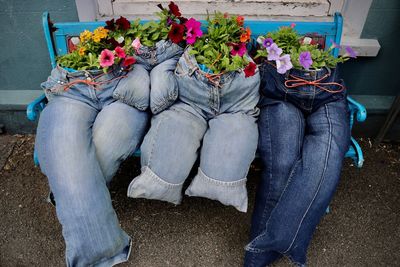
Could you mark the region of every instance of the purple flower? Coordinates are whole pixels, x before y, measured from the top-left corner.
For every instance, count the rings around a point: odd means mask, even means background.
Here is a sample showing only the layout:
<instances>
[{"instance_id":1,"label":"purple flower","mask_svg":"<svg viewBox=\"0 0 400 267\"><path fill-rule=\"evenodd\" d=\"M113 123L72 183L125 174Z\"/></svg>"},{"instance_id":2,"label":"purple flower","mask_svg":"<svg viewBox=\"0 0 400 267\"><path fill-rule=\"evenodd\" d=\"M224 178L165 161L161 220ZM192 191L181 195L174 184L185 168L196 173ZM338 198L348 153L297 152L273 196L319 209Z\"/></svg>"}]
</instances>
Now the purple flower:
<instances>
[{"instance_id":1,"label":"purple flower","mask_svg":"<svg viewBox=\"0 0 400 267\"><path fill-rule=\"evenodd\" d=\"M332 42L331 48L333 49L334 48L340 48L340 45L335 42Z\"/></svg>"},{"instance_id":2,"label":"purple flower","mask_svg":"<svg viewBox=\"0 0 400 267\"><path fill-rule=\"evenodd\" d=\"M277 72L281 74L287 73L286 72L286 71L291 69L293 66L291 62L290 55L286 54L277 59L276 62Z\"/></svg>"},{"instance_id":3,"label":"purple flower","mask_svg":"<svg viewBox=\"0 0 400 267\"><path fill-rule=\"evenodd\" d=\"M313 62L311 57L311 53L308 51L303 51L305 52L301 52L299 56L299 61L302 66L306 69L309 69Z\"/></svg>"},{"instance_id":4,"label":"purple flower","mask_svg":"<svg viewBox=\"0 0 400 267\"><path fill-rule=\"evenodd\" d=\"M264 47L270 47L274 42L272 38L268 38L264 39L262 44L263 44Z\"/></svg>"},{"instance_id":5,"label":"purple flower","mask_svg":"<svg viewBox=\"0 0 400 267\"><path fill-rule=\"evenodd\" d=\"M357 52L352 49L351 47L347 46L345 46L346 54L344 54L352 58L356 58L357 56Z\"/></svg>"},{"instance_id":6,"label":"purple flower","mask_svg":"<svg viewBox=\"0 0 400 267\"><path fill-rule=\"evenodd\" d=\"M170 18L167 19L167 24L168 26L172 24L173 20Z\"/></svg>"},{"instance_id":7,"label":"purple flower","mask_svg":"<svg viewBox=\"0 0 400 267\"><path fill-rule=\"evenodd\" d=\"M268 53L267 59L271 61L274 60L278 60L279 57L282 52L282 49L279 48L276 43L274 43L270 45L270 46L266 48Z\"/></svg>"}]
</instances>

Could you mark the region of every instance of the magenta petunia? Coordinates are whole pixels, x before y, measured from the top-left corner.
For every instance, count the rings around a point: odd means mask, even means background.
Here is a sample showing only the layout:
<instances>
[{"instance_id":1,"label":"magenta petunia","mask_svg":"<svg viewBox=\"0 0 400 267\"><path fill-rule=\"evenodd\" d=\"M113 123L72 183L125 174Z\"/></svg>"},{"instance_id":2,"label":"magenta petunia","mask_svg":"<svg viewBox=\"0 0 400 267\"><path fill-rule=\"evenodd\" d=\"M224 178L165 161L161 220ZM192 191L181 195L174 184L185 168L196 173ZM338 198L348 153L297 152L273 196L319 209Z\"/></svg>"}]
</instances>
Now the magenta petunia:
<instances>
[{"instance_id":1,"label":"magenta petunia","mask_svg":"<svg viewBox=\"0 0 400 267\"><path fill-rule=\"evenodd\" d=\"M118 46L114 49L114 50L117 57L121 58L125 58L126 56L124 49Z\"/></svg>"},{"instance_id":2,"label":"magenta petunia","mask_svg":"<svg viewBox=\"0 0 400 267\"><path fill-rule=\"evenodd\" d=\"M275 60L277 60L280 56L282 52L282 49L279 48L276 43L274 43L270 45L270 46L266 48L268 53L267 59L270 61Z\"/></svg>"},{"instance_id":3,"label":"magenta petunia","mask_svg":"<svg viewBox=\"0 0 400 267\"><path fill-rule=\"evenodd\" d=\"M311 53L308 51L303 51L305 52L301 52L299 56L299 61L302 66L306 69L309 69L313 62L312 60Z\"/></svg>"},{"instance_id":4,"label":"magenta petunia","mask_svg":"<svg viewBox=\"0 0 400 267\"><path fill-rule=\"evenodd\" d=\"M293 66L291 62L290 55L286 54L280 57L276 60L276 64L277 72L281 74L287 73L286 72L286 71L291 69Z\"/></svg>"},{"instance_id":5,"label":"magenta petunia","mask_svg":"<svg viewBox=\"0 0 400 267\"><path fill-rule=\"evenodd\" d=\"M101 52L99 60L101 68L102 67L108 67L113 65L114 63L114 56L113 52L107 49L105 49Z\"/></svg>"},{"instance_id":6,"label":"magenta petunia","mask_svg":"<svg viewBox=\"0 0 400 267\"><path fill-rule=\"evenodd\" d=\"M236 56L237 55L241 57L246 53L247 49L246 50L246 45L247 44L243 43L238 44L234 43L233 45L232 43L232 50L230 52L232 56Z\"/></svg>"},{"instance_id":7,"label":"magenta petunia","mask_svg":"<svg viewBox=\"0 0 400 267\"><path fill-rule=\"evenodd\" d=\"M201 23L198 21L192 18L190 18L186 23L185 21L185 26L187 30L186 37L186 42L189 44L194 44L196 40L196 38L200 37L204 34L203 33L201 29Z\"/></svg>"}]
</instances>

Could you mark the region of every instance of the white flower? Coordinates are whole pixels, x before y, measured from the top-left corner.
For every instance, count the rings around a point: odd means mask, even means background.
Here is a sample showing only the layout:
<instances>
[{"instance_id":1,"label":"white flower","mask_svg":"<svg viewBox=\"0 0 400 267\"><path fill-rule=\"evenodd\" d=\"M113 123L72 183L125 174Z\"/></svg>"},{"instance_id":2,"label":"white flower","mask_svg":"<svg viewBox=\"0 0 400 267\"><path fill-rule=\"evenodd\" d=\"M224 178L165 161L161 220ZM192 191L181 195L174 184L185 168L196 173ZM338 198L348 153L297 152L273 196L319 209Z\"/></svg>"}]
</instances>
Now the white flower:
<instances>
[{"instance_id":1,"label":"white flower","mask_svg":"<svg viewBox=\"0 0 400 267\"><path fill-rule=\"evenodd\" d=\"M124 41L124 37L121 36L117 38L116 41L120 44Z\"/></svg>"},{"instance_id":2,"label":"white flower","mask_svg":"<svg viewBox=\"0 0 400 267\"><path fill-rule=\"evenodd\" d=\"M73 45L77 45L81 42L80 41L79 37L73 37L72 36L71 41Z\"/></svg>"},{"instance_id":3,"label":"white flower","mask_svg":"<svg viewBox=\"0 0 400 267\"><path fill-rule=\"evenodd\" d=\"M257 41L258 44L263 44L263 42L265 39L265 37L263 36L259 36L256 41Z\"/></svg>"},{"instance_id":4,"label":"white flower","mask_svg":"<svg viewBox=\"0 0 400 267\"><path fill-rule=\"evenodd\" d=\"M307 45L311 44L312 40L312 38L308 37L304 37L303 42L303 44Z\"/></svg>"}]
</instances>

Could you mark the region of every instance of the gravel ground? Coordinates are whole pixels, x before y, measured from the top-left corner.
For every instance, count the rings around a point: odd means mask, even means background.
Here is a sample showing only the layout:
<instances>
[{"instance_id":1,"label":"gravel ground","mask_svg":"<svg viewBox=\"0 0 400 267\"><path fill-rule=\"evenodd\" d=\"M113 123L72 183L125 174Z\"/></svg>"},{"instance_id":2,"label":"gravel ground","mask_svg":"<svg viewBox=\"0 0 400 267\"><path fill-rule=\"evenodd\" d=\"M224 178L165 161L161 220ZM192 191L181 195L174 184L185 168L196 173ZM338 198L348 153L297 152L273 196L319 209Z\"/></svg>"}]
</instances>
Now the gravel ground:
<instances>
[{"instance_id":1,"label":"gravel ground","mask_svg":"<svg viewBox=\"0 0 400 267\"><path fill-rule=\"evenodd\" d=\"M140 167L138 159L129 159L121 168L111 187L113 203L123 228L134 238L134 246L129 262L119 266L157 267L166 266L241 266L244 254L243 247L247 243L251 213L240 213L234 209L206 199L185 197L181 205L176 206L158 201L137 199L133 200L126 197L126 189L132 177L138 174ZM361 169L354 168L350 161L346 160L338 190L331 204L332 211L323 218L312 241L309 251L309 266L400 266L400 257L398 250L400 243L400 145L382 145L374 149L368 140L363 140L362 144L366 157L365 166ZM46 178L33 164L32 157L34 136L28 135L0 136L0 266L64 266L64 244L54 208L45 201L48 189ZM250 197L249 201L251 210L256 186L260 173L260 164L255 162L250 170L248 186ZM287 260L283 259L273 266L291 266Z\"/></svg>"}]
</instances>

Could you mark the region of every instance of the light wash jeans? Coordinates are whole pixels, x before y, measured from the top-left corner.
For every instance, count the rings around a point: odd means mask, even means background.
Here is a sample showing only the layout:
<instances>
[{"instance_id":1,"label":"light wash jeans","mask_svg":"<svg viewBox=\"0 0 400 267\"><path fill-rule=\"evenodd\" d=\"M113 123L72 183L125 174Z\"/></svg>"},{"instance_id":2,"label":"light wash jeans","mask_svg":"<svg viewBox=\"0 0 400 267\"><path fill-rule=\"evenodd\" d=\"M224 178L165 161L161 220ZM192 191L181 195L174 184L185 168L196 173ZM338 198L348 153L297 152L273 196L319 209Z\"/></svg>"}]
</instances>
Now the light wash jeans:
<instances>
[{"instance_id":1,"label":"light wash jeans","mask_svg":"<svg viewBox=\"0 0 400 267\"><path fill-rule=\"evenodd\" d=\"M128 74L131 78L129 82L129 86L125 86L122 79L121 84L114 92L114 97L125 103L132 105L141 110L145 110L150 106L151 111L156 114L170 106L177 98L178 94L176 82L173 71L179 58L183 52L183 48L175 44L168 40L162 40L156 43L155 47L148 47L144 46L140 47L138 55L134 55L138 62L134 65L134 69ZM136 92L142 92L138 97Z\"/></svg>"},{"instance_id":2,"label":"light wash jeans","mask_svg":"<svg viewBox=\"0 0 400 267\"><path fill-rule=\"evenodd\" d=\"M322 217L332 198L339 180L343 159L349 145L350 135L348 109L345 91L332 94L311 85L305 85L295 88L286 88L283 83L287 80L292 78L288 74L311 81L315 81L329 74L322 82L337 82L343 84L338 78L336 69L332 71L325 69L320 71L304 72L293 70L286 75L277 74L275 67L268 64L264 64L260 67L262 100L260 102L261 113L259 119L259 151L263 166L262 177L258 188L252 222L251 233L251 242L247 245L244 266L249 267L264 267L270 264L283 255L287 257L298 266L305 266L307 250L316 227ZM331 90L339 89L328 85L322 85Z\"/></svg>"},{"instance_id":3,"label":"light wash jeans","mask_svg":"<svg viewBox=\"0 0 400 267\"><path fill-rule=\"evenodd\" d=\"M131 182L128 191L128 196L138 198L158 199L176 204L181 202L183 184L195 162L200 151L200 166L197 174L186 191L186 195L204 197L220 201L223 204L233 206L240 211L246 212L248 203L246 185L246 177L251 163L255 155L258 137L256 119L258 112L256 105L259 99L259 76L258 72L253 76L246 79L243 71L228 72L212 83L199 68L194 57L189 55L187 50L180 59L175 71L179 92L179 100L168 109L153 117L151 127L145 138L141 147L142 155L141 159L142 173Z\"/></svg>"},{"instance_id":4,"label":"light wash jeans","mask_svg":"<svg viewBox=\"0 0 400 267\"><path fill-rule=\"evenodd\" d=\"M116 172L121 162L137 149L145 133L148 121L148 114L114 99L112 95L115 87L119 81L118 76L122 74L118 69L109 74L95 79L102 72L78 72L70 73L58 67L53 70L52 75L41 85L52 98L41 114L37 131L36 146L42 172L48 177L50 188L55 197L57 216L62 226L62 231L66 246L66 262L68 267L87 266L112 266L128 259L131 247L131 239L121 228L112 204L107 186ZM84 84L77 84L66 91L62 90L64 84L88 77L103 84L94 89ZM110 82L105 82L111 79L116 79Z\"/></svg>"}]
</instances>

